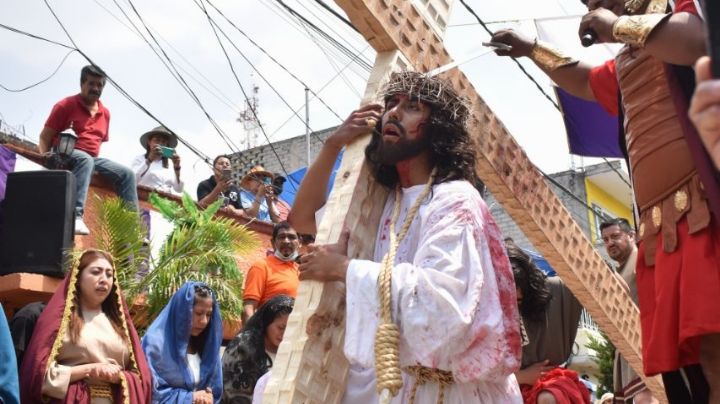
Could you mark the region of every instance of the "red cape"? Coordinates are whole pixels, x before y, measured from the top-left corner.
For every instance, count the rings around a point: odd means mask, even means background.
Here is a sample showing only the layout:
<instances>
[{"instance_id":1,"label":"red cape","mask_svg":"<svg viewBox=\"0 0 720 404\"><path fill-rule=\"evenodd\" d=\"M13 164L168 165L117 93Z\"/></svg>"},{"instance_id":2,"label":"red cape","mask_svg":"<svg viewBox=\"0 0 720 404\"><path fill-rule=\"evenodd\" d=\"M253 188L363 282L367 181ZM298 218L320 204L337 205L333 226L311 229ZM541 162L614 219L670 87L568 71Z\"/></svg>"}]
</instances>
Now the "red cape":
<instances>
[{"instance_id":1,"label":"red cape","mask_svg":"<svg viewBox=\"0 0 720 404\"><path fill-rule=\"evenodd\" d=\"M65 400L52 399L42 395L42 388L53 346L58 338L58 334L63 318L68 315L65 311L70 283L75 281L78 267L74 267L53 295L37 322L23 361L20 373L21 403L49 403L90 404L91 400L88 386L84 380L80 380L69 385ZM124 316L127 333L125 338L131 348L131 357L136 365L137 369L123 371L120 388L113 388L116 404L125 402L143 404L150 402L152 380L142 348L136 331L133 325L125 302L120 293L119 288L115 288ZM72 287L72 293L76 292Z\"/></svg>"}]
</instances>

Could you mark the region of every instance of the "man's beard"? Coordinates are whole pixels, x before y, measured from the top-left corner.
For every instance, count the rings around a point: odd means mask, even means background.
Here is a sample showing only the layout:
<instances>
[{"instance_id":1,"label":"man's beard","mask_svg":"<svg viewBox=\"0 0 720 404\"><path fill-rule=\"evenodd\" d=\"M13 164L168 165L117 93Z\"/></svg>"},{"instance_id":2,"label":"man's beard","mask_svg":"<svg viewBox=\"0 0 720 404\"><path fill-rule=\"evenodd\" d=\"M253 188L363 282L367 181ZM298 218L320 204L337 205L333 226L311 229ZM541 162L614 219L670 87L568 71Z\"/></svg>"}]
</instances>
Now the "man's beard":
<instances>
[{"instance_id":1,"label":"man's beard","mask_svg":"<svg viewBox=\"0 0 720 404\"><path fill-rule=\"evenodd\" d=\"M407 132L400 122L393 120L389 120L386 124L391 124L398 129L399 139L393 143L385 141L381 131L379 144L375 152L379 163L385 165L394 165L402 161L407 160L420 154L429 148L429 136L424 135L414 140L407 139Z\"/></svg>"}]
</instances>

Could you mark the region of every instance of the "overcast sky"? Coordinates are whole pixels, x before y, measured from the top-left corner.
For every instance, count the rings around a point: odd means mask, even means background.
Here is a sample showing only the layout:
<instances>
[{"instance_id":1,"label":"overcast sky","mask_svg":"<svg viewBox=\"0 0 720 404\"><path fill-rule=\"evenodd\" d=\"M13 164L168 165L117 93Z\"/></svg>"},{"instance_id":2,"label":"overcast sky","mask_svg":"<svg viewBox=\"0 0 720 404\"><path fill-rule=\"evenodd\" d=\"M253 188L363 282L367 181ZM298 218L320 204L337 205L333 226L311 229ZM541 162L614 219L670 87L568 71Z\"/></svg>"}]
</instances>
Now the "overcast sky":
<instances>
[{"instance_id":1,"label":"overcast sky","mask_svg":"<svg viewBox=\"0 0 720 404\"><path fill-rule=\"evenodd\" d=\"M211 158L230 149L192 98L186 93L121 13L120 7L148 37L127 0L48 0L79 48L88 55L140 103L171 128ZM214 5L265 50L322 97L334 113L314 99L310 104L310 126L314 131L339 124L344 117L357 107L369 72L332 47L316 33L310 34L272 0L211 0ZM241 147L246 134L237 119L245 99L204 13L194 0L133 0L133 4L208 112L235 145ZM547 173L568 169L570 163L561 116L511 61L488 54L461 66L486 102L490 105L535 163ZM244 90L251 93L254 85L259 87L259 116L267 135L274 141L304 133L304 124L285 103L304 113L304 87L205 4L214 20L232 39L233 45L219 33ZM88 62L78 53L72 53L51 80L18 94L0 89L0 118L5 124L24 129L28 140L36 141L53 103L79 91L79 69ZM16 90L49 76L67 53L66 49L0 29L0 84ZM579 0L470 0L470 4L485 21L506 21L492 24L492 28L515 27L534 35L533 19L582 14L584 10ZM103 145L101 155L126 164L143 151L137 141L140 135L158 124L109 85L101 98L112 114L109 142ZM70 42L42 0L0 0L0 23L65 43ZM310 0L284 1L372 65L375 53L360 36ZM478 49L487 35L458 1L454 3L445 44L457 60ZM209 176L211 170L186 148L179 147L187 191L194 195L197 182ZM549 82L530 61L523 62L549 92ZM233 43L270 83L266 83L234 47ZM264 136L258 133L258 142L266 143Z\"/></svg>"}]
</instances>

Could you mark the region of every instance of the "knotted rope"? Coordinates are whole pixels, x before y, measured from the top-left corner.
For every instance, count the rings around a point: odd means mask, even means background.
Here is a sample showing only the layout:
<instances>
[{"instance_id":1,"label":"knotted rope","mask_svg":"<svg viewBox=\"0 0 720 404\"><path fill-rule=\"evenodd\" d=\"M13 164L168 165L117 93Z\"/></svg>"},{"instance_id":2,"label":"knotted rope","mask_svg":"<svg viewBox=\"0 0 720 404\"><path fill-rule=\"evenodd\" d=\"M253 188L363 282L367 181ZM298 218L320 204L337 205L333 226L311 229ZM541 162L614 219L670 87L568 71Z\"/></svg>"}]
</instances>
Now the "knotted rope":
<instances>
[{"instance_id":1,"label":"knotted rope","mask_svg":"<svg viewBox=\"0 0 720 404\"><path fill-rule=\"evenodd\" d=\"M383 259L378 281L378 292L380 300L381 320L375 335L375 364L377 383L377 390L380 395L381 404L389 403L392 397L396 396L403 385L402 374L399 363L399 340L400 334L399 327L392 321L391 300L391 285L392 269L399 244L405 237L422 203L431 192L436 170L433 169L423 190L407 213L399 233L395 233L396 223L399 217L402 196L399 185L395 191L395 202L389 229L390 237L390 247Z\"/></svg>"},{"instance_id":2,"label":"knotted rope","mask_svg":"<svg viewBox=\"0 0 720 404\"><path fill-rule=\"evenodd\" d=\"M411 390L409 402L410 404L414 404L417 388L419 386L432 382L438 383L439 389L437 404L443 404L445 388L450 385L454 384L454 378L452 372L420 366L411 366L404 369L414 377L415 381Z\"/></svg>"}]
</instances>

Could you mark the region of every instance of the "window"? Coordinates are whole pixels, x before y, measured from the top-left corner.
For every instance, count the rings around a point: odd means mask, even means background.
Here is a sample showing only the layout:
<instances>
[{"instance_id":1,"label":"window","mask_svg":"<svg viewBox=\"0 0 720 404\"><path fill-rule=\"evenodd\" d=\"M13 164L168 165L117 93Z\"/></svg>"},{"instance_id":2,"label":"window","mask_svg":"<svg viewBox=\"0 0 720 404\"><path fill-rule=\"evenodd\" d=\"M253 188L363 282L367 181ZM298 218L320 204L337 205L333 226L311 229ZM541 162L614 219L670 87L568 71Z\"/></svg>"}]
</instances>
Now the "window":
<instances>
[{"instance_id":1,"label":"window","mask_svg":"<svg viewBox=\"0 0 720 404\"><path fill-rule=\"evenodd\" d=\"M593 232L595 236L595 242L598 243L602 242L602 237L600 229L600 226L602 222L609 220L616 216L593 202L592 206L593 210L594 224Z\"/></svg>"}]
</instances>

